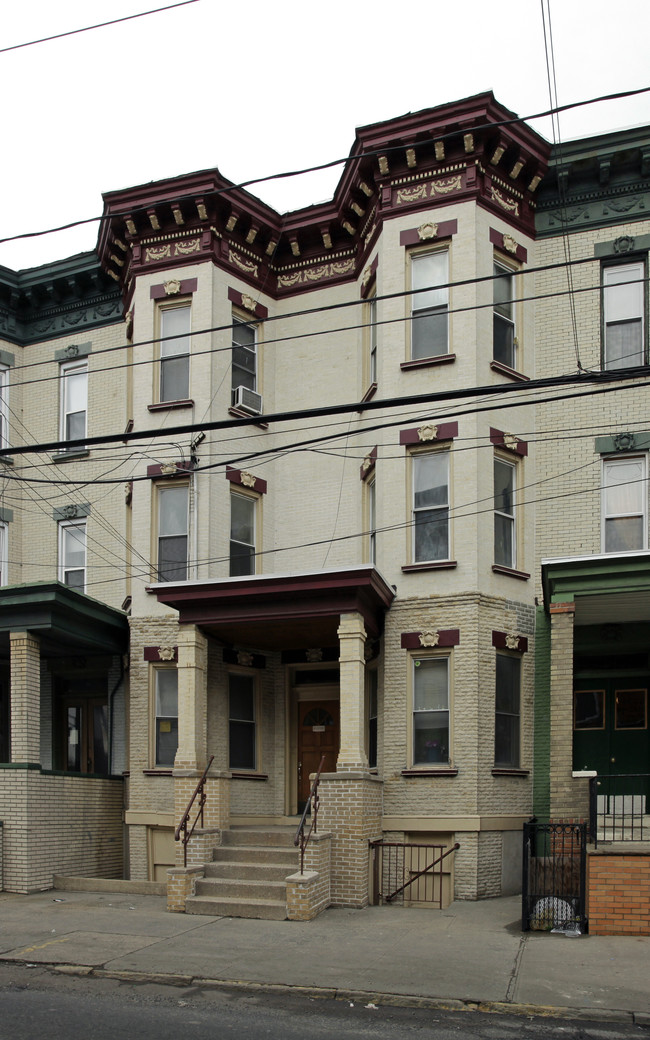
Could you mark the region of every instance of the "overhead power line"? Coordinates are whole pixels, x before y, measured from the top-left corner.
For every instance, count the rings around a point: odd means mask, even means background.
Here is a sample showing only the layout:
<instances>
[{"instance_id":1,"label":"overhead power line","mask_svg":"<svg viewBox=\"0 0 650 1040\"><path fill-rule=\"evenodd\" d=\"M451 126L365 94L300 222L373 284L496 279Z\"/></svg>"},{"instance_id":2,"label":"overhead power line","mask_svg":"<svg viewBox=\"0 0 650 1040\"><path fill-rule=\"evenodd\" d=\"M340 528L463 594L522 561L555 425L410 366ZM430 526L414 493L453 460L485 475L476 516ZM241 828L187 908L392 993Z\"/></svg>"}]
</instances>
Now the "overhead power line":
<instances>
[{"instance_id":1,"label":"overhead power line","mask_svg":"<svg viewBox=\"0 0 650 1040\"><path fill-rule=\"evenodd\" d=\"M155 9L126 16L84 27L59 33L53 35L0 48L0 54L60 39L82 33L151 15L198 2L200 0L179 0L179 2Z\"/></svg>"},{"instance_id":2,"label":"overhead power line","mask_svg":"<svg viewBox=\"0 0 650 1040\"><path fill-rule=\"evenodd\" d=\"M321 171L349 163L361 161L370 157L389 154L395 151L403 151L403 144L363 152L357 155L350 155L323 163L304 168L253 178L233 184L214 189L210 194L219 195L248 188L255 185ZM526 123L538 119L547 118L557 113L581 107L630 97L650 92L650 86L633 90L613 93L571 103L531 115L477 125L472 127L473 131L496 129L515 124ZM133 211L132 207L124 211L114 211L110 214L81 219L47 229L19 234L0 238L0 244L30 238L45 236L88 224L101 222L123 216L131 216ZM180 202L193 199L195 194L174 196L174 202ZM457 131L438 134L440 140L444 140L457 134ZM185 2L196 2L196 0L185 0Z\"/></svg>"}]
</instances>

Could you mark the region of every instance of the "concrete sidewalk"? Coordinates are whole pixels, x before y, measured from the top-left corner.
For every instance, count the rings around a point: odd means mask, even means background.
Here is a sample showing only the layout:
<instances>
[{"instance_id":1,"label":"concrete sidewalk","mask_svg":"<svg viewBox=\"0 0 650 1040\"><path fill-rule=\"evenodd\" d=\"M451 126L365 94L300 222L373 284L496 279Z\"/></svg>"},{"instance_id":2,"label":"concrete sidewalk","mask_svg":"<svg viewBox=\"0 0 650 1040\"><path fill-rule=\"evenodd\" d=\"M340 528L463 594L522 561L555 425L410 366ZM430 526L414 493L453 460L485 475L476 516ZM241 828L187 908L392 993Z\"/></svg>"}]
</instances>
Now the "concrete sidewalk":
<instances>
[{"instance_id":1,"label":"concrete sidewalk","mask_svg":"<svg viewBox=\"0 0 650 1040\"><path fill-rule=\"evenodd\" d=\"M323 996L352 998L369 1002L574 1015L650 1025L650 937L568 936L520 932L520 900L516 896L473 903L457 901L445 911L374 907L362 911L330 909L311 923L263 921L171 914L166 912L164 897L113 892L50 891L26 896L0 893L0 960L50 965L59 970L132 977L147 976L177 984L277 986Z\"/></svg>"}]
</instances>

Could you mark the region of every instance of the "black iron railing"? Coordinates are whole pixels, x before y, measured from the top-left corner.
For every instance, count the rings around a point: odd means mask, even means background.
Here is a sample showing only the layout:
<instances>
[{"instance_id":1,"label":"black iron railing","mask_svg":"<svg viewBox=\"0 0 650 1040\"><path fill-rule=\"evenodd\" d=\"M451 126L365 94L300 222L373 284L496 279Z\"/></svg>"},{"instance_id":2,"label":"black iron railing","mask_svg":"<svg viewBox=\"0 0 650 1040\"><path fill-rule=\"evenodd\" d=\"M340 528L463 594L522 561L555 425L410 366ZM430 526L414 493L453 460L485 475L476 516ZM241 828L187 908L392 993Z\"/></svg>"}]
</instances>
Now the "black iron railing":
<instances>
[{"instance_id":1,"label":"black iron railing","mask_svg":"<svg viewBox=\"0 0 650 1040\"><path fill-rule=\"evenodd\" d=\"M592 840L597 847L599 841L616 842L639 841L650 841L650 774L618 774L597 776L590 779L590 832Z\"/></svg>"},{"instance_id":2,"label":"black iron railing","mask_svg":"<svg viewBox=\"0 0 650 1040\"><path fill-rule=\"evenodd\" d=\"M203 774L197 785L174 835L175 841L182 840L183 846L183 858L184 866L187 867L187 847L198 822L203 828L204 808L207 798L205 787L208 772L215 756L212 756L209 761ZM194 803L198 796L199 802L195 818L190 827L190 820Z\"/></svg>"},{"instance_id":3,"label":"black iron railing","mask_svg":"<svg viewBox=\"0 0 650 1040\"><path fill-rule=\"evenodd\" d=\"M400 902L404 903L431 904L441 909L443 905L443 861L460 847L459 842L448 848L442 845L435 845L377 840L370 842L373 860L373 892L375 904Z\"/></svg>"},{"instance_id":4,"label":"black iron railing","mask_svg":"<svg viewBox=\"0 0 650 1040\"><path fill-rule=\"evenodd\" d=\"M294 840L294 845L300 847L300 874L304 873L304 854L312 833L317 833L317 821L319 802L318 790L321 772L325 763L325 756L323 756L311 787ZM310 824L309 829L305 828L308 815L310 815Z\"/></svg>"},{"instance_id":5,"label":"black iron railing","mask_svg":"<svg viewBox=\"0 0 650 1040\"><path fill-rule=\"evenodd\" d=\"M533 820L523 825L522 930L550 931L555 930L586 932L586 862L587 828L586 823L541 823Z\"/></svg>"}]
</instances>

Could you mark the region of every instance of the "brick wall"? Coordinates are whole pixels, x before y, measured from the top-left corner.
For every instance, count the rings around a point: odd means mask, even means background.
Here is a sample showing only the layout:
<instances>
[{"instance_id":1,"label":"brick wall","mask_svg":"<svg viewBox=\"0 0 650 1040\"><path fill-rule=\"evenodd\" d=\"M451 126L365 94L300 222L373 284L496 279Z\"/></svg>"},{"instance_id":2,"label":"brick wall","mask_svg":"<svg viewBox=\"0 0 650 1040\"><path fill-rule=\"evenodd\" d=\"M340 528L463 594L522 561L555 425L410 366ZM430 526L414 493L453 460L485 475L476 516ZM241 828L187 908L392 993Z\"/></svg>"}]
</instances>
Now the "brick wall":
<instances>
[{"instance_id":1,"label":"brick wall","mask_svg":"<svg viewBox=\"0 0 650 1040\"><path fill-rule=\"evenodd\" d=\"M650 854L603 853L599 852L588 855L587 866L587 908L590 934L605 935L650 935Z\"/></svg>"},{"instance_id":2,"label":"brick wall","mask_svg":"<svg viewBox=\"0 0 650 1040\"><path fill-rule=\"evenodd\" d=\"M0 801L3 823L3 881L5 890L21 893L51 888L54 874L80 875L90 877L121 878L123 869L123 825L122 821L123 785L121 780L45 772L38 769L0 767Z\"/></svg>"}]
</instances>

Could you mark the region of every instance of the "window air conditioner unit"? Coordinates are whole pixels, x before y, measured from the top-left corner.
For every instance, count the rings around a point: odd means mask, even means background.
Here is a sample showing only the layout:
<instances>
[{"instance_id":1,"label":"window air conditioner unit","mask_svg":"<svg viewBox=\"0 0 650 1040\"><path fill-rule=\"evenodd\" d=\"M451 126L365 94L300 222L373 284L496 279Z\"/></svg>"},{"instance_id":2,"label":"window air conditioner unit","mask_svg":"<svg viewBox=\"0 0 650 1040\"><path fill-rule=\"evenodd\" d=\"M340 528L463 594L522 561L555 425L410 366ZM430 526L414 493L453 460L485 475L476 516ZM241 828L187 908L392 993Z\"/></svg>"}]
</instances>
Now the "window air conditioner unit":
<instances>
[{"instance_id":1,"label":"window air conditioner unit","mask_svg":"<svg viewBox=\"0 0 650 1040\"><path fill-rule=\"evenodd\" d=\"M244 386L239 385L234 391L234 407L252 414L260 414L262 411L262 395Z\"/></svg>"}]
</instances>

